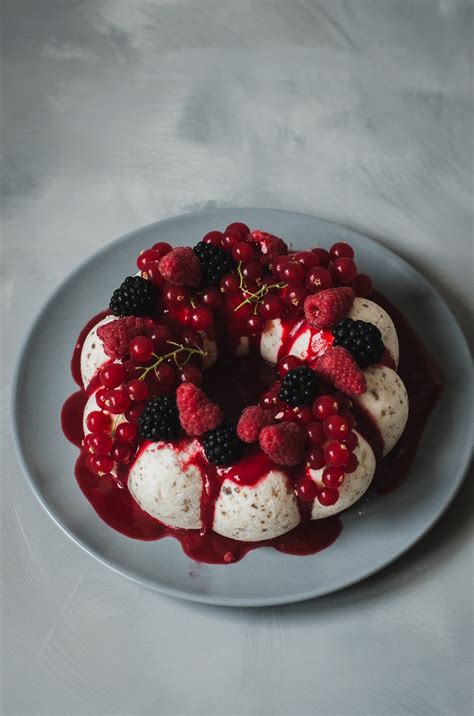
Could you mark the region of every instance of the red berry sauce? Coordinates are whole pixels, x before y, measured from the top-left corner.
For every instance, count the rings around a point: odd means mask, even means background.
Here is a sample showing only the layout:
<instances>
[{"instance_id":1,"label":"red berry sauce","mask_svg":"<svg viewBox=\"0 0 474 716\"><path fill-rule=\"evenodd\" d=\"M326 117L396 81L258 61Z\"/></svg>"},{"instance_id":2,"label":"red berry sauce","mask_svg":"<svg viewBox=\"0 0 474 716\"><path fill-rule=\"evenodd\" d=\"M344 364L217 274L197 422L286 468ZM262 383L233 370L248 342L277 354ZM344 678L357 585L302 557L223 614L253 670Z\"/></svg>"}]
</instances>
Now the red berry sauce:
<instances>
[{"instance_id":1,"label":"red berry sauce","mask_svg":"<svg viewBox=\"0 0 474 716\"><path fill-rule=\"evenodd\" d=\"M76 478L83 493L100 517L110 526L126 536L143 540L157 540L169 535L179 540L185 553L192 559L206 563L223 564L240 560L250 550L265 546L293 555L313 554L327 547L336 540L343 528L339 516L310 521L311 502L306 499L297 499L302 522L294 530L277 538L259 542L241 542L218 535L212 531L215 504L223 479L228 477L240 485L253 486L275 465L259 448L248 449L244 458L230 468L219 468L208 463L199 453L189 459L198 467L203 477L201 504L202 530L181 530L168 527L141 510L127 489L128 465L119 465L118 477L93 475L86 467L87 452L81 451L75 470ZM397 445L386 458L381 459L382 442L377 429L367 416L357 413L357 428L371 444L378 460L373 486L380 493L389 492L399 486L407 476L427 420L442 390L440 372L424 347L398 311L379 293L371 295L392 317L399 337L401 359L398 371L407 388L410 404L410 411L406 430ZM203 388L211 398L220 404L229 419L237 419L245 406L258 403L259 396L273 384L277 377L276 367L268 364L255 354L259 346L259 336L249 338L251 355L243 358L224 358L202 374ZM67 438L79 447L83 438L82 419L87 396L83 389L66 399L61 415L63 431ZM283 338L279 358L284 358L288 353L289 345L308 328L301 319L288 319L283 322ZM87 332L109 312L103 312L90 320L82 331L75 347L71 367L74 380L81 386L80 353ZM332 335L324 330L311 335L311 352L315 357L326 350L332 341ZM306 467L283 468L292 485L302 484L306 474ZM235 323L236 338L229 341L235 347L241 327ZM385 355L383 362L390 367L394 365L391 356ZM330 504L333 495L326 494L321 497Z\"/></svg>"}]
</instances>

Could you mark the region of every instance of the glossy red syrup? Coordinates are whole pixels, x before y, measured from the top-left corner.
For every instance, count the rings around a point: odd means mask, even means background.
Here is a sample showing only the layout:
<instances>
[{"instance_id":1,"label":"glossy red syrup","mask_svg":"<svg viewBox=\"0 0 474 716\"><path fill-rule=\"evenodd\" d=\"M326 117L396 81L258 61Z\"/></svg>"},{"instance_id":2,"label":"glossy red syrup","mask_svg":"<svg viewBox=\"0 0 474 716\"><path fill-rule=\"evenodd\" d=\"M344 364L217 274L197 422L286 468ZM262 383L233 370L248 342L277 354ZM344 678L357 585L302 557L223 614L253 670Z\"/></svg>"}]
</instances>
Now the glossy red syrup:
<instances>
[{"instance_id":1,"label":"glossy red syrup","mask_svg":"<svg viewBox=\"0 0 474 716\"><path fill-rule=\"evenodd\" d=\"M83 389L72 394L64 403L61 414L61 422L63 433L70 442L80 448L84 435L82 419L77 418L83 414L87 399L87 395Z\"/></svg>"},{"instance_id":2,"label":"glossy red syrup","mask_svg":"<svg viewBox=\"0 0 474 716\"><path fill-rule=\"evenodd\" d=\"M122 468L118 478L94 476L86 469L84 453L78 457L75 472L79 487L100 517L113 528L127 536L143 540L157 540L169 535L179 540L185 553L194 560L208 563L221 564L238 561L252 550L264 545L292 555L313 554L327 547L336 540L342 529L342 523L338 516L310 522L311 503L298 502L302 523L291 532L274 539L255 543L235 541L216 534L212 530L215 503L223 479L228 478L243 486L254 486L274 463L255 449L232 467L224 469L210 465L200 454L193 455L189 461L197 465L203 476L201 506L202 530L180 530L167 527L141 510L127 489L127 468ZM405 433L389 456L379 462L373 484L378 492L385 493L397 488L406 477L427 420L442 390L442 384L439 370L421 343L398 311L382 295L374 293L373 297L391 316L398 332L401 358L399 372L407 388L410 404L410 415ZM243 359L224 359L205 373L205 391L221 404L229 418L237 418L244 406L256 403L259 395L275 380L275 369L253 355ZM82 415L87 396L83 389L72 395L64 404L61 417L64 435L78 447L83 437ZM81 332L74 350L71 368L74 379L80 386L80 351L87 332L108 312L102 312L93 318ZM282 348L278 357L286 355L291 344L307 328L299 319L285 322ZM377 430L366 416L359 414L357 427L369 441L377 455L381 455L381 441ZM323 331L311 335L311 351L314 357L324 352L331 343L331 334ZM285 469L292 485L301 477L304 468ZM392 368L392 358L387 355L384 363ZM251 339L252 348L257 348L257 340Z\"/></svg>"},{"instance_id":3,"label":"glossy red syrup","mask_svg":"<svg viewBox=\"0 0 474 716\"><path fill-rule=\"evenodd\" d=\"M173 537L179 540L185 553L194 560L207 563L222 564L238 561L251 550L264 546L272 547L282 552L297 555L313 554L327 547L336 540L342 529L342 522L335 517L299 525L296 529L278 538L257 543L236 541L214 533L211 529L214 505L218 490L215 485L208 490L208 484L203 491L202 506L202 517L204 526L203 530L181 530L167 527L141 509L130 494L123 479L121 483L111 477L99 477L90 473L85 465L86 455L81 453L76 463L75 474L80 488L99 516L111 527L129 537L146 541L157 540L167 536Z\"/></svg>"},{"instance_id":4,"label":"glossy red syrup","mask_svg":"<svg viewBox=\"0 0 474 716\"><path fill-rule=\"evenodd\" d=\"M399 487L407 477L428 419L442 393L443 381L441 370L400 312L381 294L374 291L371 298L383 308L392 318L398 335L400 350L400 357L398 372L406 387L409 399L409 415L405 430L400 440L390 453L378 463L372 486L379 493L386 494Z\"/></svg>"}]
</instances>

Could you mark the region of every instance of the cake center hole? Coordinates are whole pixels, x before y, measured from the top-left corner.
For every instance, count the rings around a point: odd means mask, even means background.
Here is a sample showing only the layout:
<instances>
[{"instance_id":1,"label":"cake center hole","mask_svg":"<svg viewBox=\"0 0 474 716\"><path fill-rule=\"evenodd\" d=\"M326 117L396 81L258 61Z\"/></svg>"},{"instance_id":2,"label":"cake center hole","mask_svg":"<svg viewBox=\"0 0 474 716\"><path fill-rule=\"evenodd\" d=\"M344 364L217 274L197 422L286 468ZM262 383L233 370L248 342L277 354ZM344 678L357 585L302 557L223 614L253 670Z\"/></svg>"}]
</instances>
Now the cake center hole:
<instances>
[{"instance_id":1,"label":"cake center hole","mask_svg":"<svg viewBox=\"0 0 474 716\"><path fill-rule=\"evenodd\" d=\"M217 363L203 372L203 383L202 387L206 394L220 406L228 420L236 421L245 407L258 404L261 394L273 384L277 376L275 367L257 356L241 356L243 357L220 358Z\"/></svg>"}]
</instances>

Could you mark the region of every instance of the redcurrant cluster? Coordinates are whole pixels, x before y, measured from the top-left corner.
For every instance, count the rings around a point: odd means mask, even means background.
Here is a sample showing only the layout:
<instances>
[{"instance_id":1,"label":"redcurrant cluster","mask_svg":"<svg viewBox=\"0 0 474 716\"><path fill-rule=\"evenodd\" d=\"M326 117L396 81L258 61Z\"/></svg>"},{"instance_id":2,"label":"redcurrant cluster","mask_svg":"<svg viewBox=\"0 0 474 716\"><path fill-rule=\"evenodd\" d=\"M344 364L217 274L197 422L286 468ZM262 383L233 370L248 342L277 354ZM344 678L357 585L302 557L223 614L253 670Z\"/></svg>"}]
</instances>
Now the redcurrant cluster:
<instances>
[{"instance_id":1,"label":"redcurrant cluster","mask_svg":"<svg viewBox=\"0 0 474 716\"><path fill-rule=\"evenodd\" d=\"M312 405L305 405L292 408L279 399L280 380L260 397L260 406L272 412L274 420L295 422L306 430L308 450L306 457L306 467L312 470L324 469L321 478L323 487L319 487L311 478L304 478L296 484L296 494L302 501L312 501L316 498L323 505L328 506L336 503L339 498L339 489L343 482L346 474L354 472L358 466L357 456L353 452L358 444L357 434L352 430L355 425L355 419L350 409L350 399L346 396L319 395ZM280 378L304 363L295 356L287 356L279 361L277 369Z\"/></svg>"},{"instance_id":2,"label":"redcurrant cluster","mask_svg":"<svg viewBox=\"0 0 474 716\"><path fill-rule=\"evenodd\" d=\"M213 311L219 306L221 296L218 289L209 288L205 289L199 294L191 294L188 288L166 282L159 269L159 263L162 258L172 251L171 245L165 242L160 242L141 252L137 259L137 265L143 277L151 281L157 288L161 289L161 296L163 308L174 313L174 317L179 319L182 324L191 327L197 331L208 331L213 324Z\"/></svg>"},{"instance_id":3,"label":"redcurrant cluster","mask_svg":"<svg viewBox=\"0 0 474 716\"><path fill-rule=\"evenodd\" d=\"M138 336L132 339L129 346L130 361L125 364L117 363L108 363L99 372L100 387L96 392L95 397L99 409L90 413L86 420L87 428L91 431L85 438L82 445L89 454L87 461L88 469L95 474L101 475L110 473L115 462L128 464L134 456L136 448L137 423L145 407L145 401L153 395L170 393L174 390L178 382L201 383L201 372L197 365L188 364L191 357L195 355L203 356L205 353L201 347L185 345L168 339L163 345L163 338L167 333L161 330L162 326L156 326L148 336ZM158 355L155 351L160 346L162 350L167 346L167 352ZM130 373L138 376L130 379Z\"/></svg>"},{"instance_id":4,"label":"redcurrant cluster","mask_svg":"<svg viewBox=\"0 0 474 716\"><path fill-rule=\"evenodd\" d=\"M358 296L367 296L372 289L371 279L364 274L359 274L354 260L354 252L351 246L343 242L335 243L329 251L320 248L294 253L283 253L276 256L269 262L266 254L262 250L262 245L255 241L244 224L232 225L224 233L213 231L203 239L230 251L233 257L238 263L238 271L229 273L222 278L220 285L221 291L229 297L233 310L246 312L249 332L257 334L264 330L265 320L282 317L289 312L302 312L305 300L307 296L329 288L350 285Z\"/></svg>"},{"instance_id":5,"label":"redcurrant cluster","mask_svg":"<svg viewBox=\"0 0 474 716\"><path fill-rule=\"evenodd\" d=\"M141 272L143 278L146 278L157 287L160 288L164 285L165 281L159 269L159 261L172 250L172 246L166 242L158 242L152 246L152 247L141 252L137 259L137 267Z\"/></svg>"},{"instance_id":6,"label":"redcurrant cluster","mask_svg":"<svg viewBox=\"0 0 474 716\"><path fill-rule=\"evenodd\" d=\"M313 421L306 424L305 428L310 447L307 457L306 466L312 470L323 470L321 479L323 487L318 487L313 480L306 478L299 482L296 489L300 499L307 500L317 499L322 505L327 506L335 504L339 498L339 489L343 483L346 474L352 473L358 468L358 458L353 452L358 445L358 436L352 429L355 424L354 416L348 410L344 410L344 399L340 399L327 395L322 395L317 398L312 407Z\"/></svg>"},{"instance_id":7,"label":"redcurrant cluster","mask_svg":"<svg viewBox=\"0 0 474 716\"><path fill-rule=\"evenodd\" d=\"M244 224L237 222L228 227L223 233L216 231L211 232L204 237L203 242L211 243L231 253L232 257L237 264L237 270L224 275L220 282L220 290L224 295L226 304L229 309L239 313L242 320L240 325L243 331L251 335L256 335L262 332L265 326L265 321L282 315L285 308L284 298L280 294L280 289L284 287L284 283L275 280L269 269L267 256L263 251L262 244L255 240L248 227ZM275 238L279 243L280 250L287 250L285 242Z\"/></svg>"},{"instance_id":8,"label":"redcurrant cluster","mask_svg":"<svg viewBox=\"0 0 474 716\"><path fill-rule=\"evenodd\" d=\"M285 294L285 299L290 306L297 311L302 311L307 296L333 287L344 286L352 286L357 296L367 296L372 288L370 278L364 274L359 274L354 260L354 252L351 246L342 241L333 245L329 251L322 248L315 248L310 251L305 251L279 257L273 265L272 270L275 278L285 281L288 285Z\"/></svg>"},{"instance_id":9,"label":"redcurrant cluster","mask_svg":"<svg viewBox=\"0 0 474 716\"><path fill-rule=\"evenodd\" d=\"M234 222L223 231L212 230L201 239L204 244L210 244L230 254L238 267L221 277L219 287L205 286L198 290L166 281L160 272L159 261L173 249L168 243L160 242L140 254L136 263L143 276L160 289L162 307L170 320L197 331L213 332L215 315L222 307L239 314L238 327L242 334L259 335L264 329L266 320L282 317L289 313L302 312L305 299L308 295L336 286L352 286L357 296L368 296L372 287L369 276L358 274L352 247L344 242L335 243L328 251L322 248L291 253L283 240L261 231L251 231L245 223Z\"/></svg>"},{"instance_id":10,"label":"redcurrant cluster","mask_svg":"<svg viewBox=\"0 0 474 716\"><path fill-rule=\"evenodd\" d=\"M147 384L137 379L128 380L127 372L124 366L118 363L110 363L102 368L99 374L101 385L95 395L97 404L100 409L93 411L87 416L86 425L91 432L84 437L83 446L88 453L87 466L92 473L99 475L109 474L112 470L115 462L128 465L137 450L135 441L137 430L136 423L143 409L150 390Z\"/></svg>"}]
</instances>

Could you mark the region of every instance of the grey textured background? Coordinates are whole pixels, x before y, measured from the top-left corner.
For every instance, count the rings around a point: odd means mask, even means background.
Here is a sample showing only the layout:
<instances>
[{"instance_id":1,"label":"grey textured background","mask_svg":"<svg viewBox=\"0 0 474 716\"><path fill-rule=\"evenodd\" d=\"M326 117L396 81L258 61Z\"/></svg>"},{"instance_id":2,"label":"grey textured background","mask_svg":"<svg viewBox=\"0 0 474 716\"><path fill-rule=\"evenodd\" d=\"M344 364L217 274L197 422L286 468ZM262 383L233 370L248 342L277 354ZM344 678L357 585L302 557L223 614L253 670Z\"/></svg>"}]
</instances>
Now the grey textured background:
<instances>
[{"instance_id":1,"label":"grey textured background","mask_svg":"<svg viewBox=\"0 0 474 716\"><path fill-rule=\"evenodd\" d=\"M12 453L7 418L11 375L18 347L35 311L63 276L99 246L128 231L159 218L208 206L259 205L303 211L338 221L378 239L409 260L438 287L467 330L472 308L472 59L473 3L460 0L363 0L314 2L310 0L5 0L2 4L2 255L1 280L2 330L1 399L2 423L2 713L9 715L194 715L313 714L320 716L416 714L469 714L472 710L472 482L466 485L439 524L411 553L377 576L342 593L301 605L253 611L210 608L174 601L132 584L95 563L62 535L36 503Z\"/></svg>"}]
</instances>

